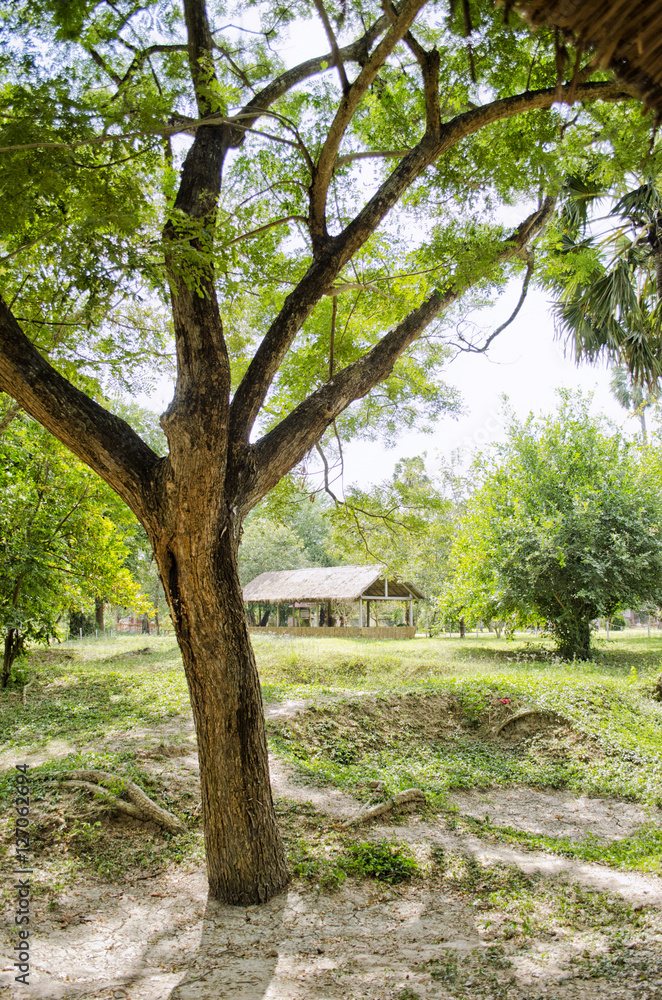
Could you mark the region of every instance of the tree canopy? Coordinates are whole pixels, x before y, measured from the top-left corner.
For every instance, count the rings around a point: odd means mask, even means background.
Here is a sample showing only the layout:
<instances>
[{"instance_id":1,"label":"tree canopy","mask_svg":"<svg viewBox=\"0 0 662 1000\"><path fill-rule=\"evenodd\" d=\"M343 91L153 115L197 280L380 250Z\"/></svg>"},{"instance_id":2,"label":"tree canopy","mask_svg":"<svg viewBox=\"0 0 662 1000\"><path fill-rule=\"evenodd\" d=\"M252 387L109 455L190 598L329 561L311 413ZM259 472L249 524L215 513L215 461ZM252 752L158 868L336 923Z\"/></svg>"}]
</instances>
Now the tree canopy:
<instances>
[{"instance_id":1,"label":"tree canopy","mask_svg":"<svg viewBox=\"0 0 662 1000\"><path fill-rule=\"evenodd\" d=\"M56 635L56 625L71 608L94 608L95 598L129 605L140 600L139 589L126 565L129 550L127 540L137 527L135 519L116 495L35 422L24 416L14 421L0 441L0 631L4 638L3 687L8 682L13 661L28 640L45 641Z\"/></svg>"}]
</instances>

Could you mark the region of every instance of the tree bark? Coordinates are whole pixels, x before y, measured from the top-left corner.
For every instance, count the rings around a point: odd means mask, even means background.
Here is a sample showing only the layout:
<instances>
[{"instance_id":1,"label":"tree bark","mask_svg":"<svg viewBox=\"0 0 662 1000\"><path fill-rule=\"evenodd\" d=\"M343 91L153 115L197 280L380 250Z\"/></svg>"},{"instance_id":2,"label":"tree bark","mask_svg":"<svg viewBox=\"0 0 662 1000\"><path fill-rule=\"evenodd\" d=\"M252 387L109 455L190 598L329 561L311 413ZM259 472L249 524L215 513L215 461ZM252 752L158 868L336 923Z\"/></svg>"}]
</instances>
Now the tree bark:
<instances>
[{"instance_id":1,"label":"tree bark","mask_svg":"<svg viewBox=\"0 0 662 1000\"><path fill-rule=\"evenodd\" d=\"M267 627L270 615L270 606L267 607L259 622L260 627Z\"/></svg>"},{"instance_id":2,"label":"tree bark","mask_svg":"<svg viewBox=\"0 0 662 1000\"><path fill-rule=\"evenodd\" d=\"M9 682L12 666L20 645L18 634L16 629L10 628L5 636L2 674L1 679L1 687L6 688Z\"/></svg>"},{"instance_id":3,"label":"tree bark","mask_svg":"<svg viewBox=\"0 0 662 1000\"><path fill-rule=\"evenodd\" d=\"M282 890L289 879L272 799L262 698L256 663L247 628L237 562L239 532L231 517L221 527L213 516L191 506L191 524L178 511L179 529L174 535L161 529L152 539L184 663L197 734L202 794L202 814L210 895L231 904L246 905L264 902Z\"/></svg>"},{"instance_id":4,"label":"tree bark","mask_svg":"<svg viewBox=\"0 0 662 1000\"><path fill-rule=\"evenodd\" d=\"M105 629L104 614L104 601L97 599L95 602L95 617L97 629L103 633Z\"/></svg>"}]
</instances>

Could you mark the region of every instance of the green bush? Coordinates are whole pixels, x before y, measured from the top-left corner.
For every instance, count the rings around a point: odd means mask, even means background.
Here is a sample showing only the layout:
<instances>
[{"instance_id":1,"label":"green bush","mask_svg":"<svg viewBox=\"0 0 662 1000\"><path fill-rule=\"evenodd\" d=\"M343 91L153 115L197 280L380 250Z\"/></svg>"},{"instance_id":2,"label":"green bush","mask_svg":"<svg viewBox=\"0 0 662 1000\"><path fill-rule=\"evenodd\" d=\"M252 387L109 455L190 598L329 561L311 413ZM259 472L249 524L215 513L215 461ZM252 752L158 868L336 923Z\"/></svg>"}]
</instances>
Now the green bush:
<instances>
[{"instance_id":1,"label":"green bush","mask_svg":"<svg viewBox=\"0 0 662 1000\"><path fill-rule=\"evenodd\" d=\"M348 850L349 857L344 862L343 866L348 873L364 877L368 876L392 885L411 879L419 870L417 863L405 846L381 841L379 842L364 842L352 845Z\"/></svg>"}]
</instances>

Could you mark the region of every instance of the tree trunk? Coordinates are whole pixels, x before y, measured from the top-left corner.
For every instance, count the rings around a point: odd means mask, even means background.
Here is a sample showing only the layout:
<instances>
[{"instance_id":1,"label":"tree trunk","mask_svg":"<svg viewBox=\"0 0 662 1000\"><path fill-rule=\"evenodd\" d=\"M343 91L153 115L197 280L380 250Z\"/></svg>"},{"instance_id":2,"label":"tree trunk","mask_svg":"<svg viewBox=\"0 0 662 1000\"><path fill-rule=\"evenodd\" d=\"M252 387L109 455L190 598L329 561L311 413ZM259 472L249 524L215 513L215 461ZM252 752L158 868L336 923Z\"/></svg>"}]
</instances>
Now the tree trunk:
<instances>
[{"instance_id":1,"label":"tree trunk","mask_svg":"<svg viewBox=\"0 0 662 1000\"><path fill-rule=\"evenodd\" d=\"M588 661L592 659L591 640L591 620L586 618L578 618L556 623L552 622L551 629L557 641L558 647L557 651L561 659L568 660Z\"/></svg>"},{"instance_id":2,"label":"tree trunk","mask_svg":"<svg viewBox=\"0 0 662 1000\"><path fill-rule=\"evenodd\" d=\"M95 615L96 625L99 631L103 632L105 630L104 617L104 601L97 599L95 601Z\"/></svg>"},{"instance_id":3,"label":"tree trunk","mask_svg":"<svg viewBox=\"0 0 662 1000\"><path fill-rule=\"evenodd\" d=\"M197 734L202 792L202 814L210 895L231 904L248 905L265 902L284 888L289 879L271 793L262 697L256 664L248 632L237 566L237 542L232 524L219 531L201 516L193 529L182 526L174 537L165 531L156 541L155 549L185 667Z\"/></svg>"},{"instance_id":4,"label":"tree trunk","mask_svg":"<svg viewBox=\"0 0 662 1000\"><path fill-rule=\"evenodd\" d=\"M142 615L141 628L141 633L149 636L150 632L149 617L146 613Z\"/></svg>"},{"instance_id":5,"label":"tree trunk","mask_svg":"<svg viewBox=\"0 0 662 1000\"><path fill-rule=\"evenodd\" d=\"M641 430L642 440L642 444L646 447L648 443L646 422L644 409L643 406L639 415Z\"/></svg>"},{"instance_id":6,"label":"tree trunk","mask_svg":"<svg viewBox=\"0 0 662 1000\"><path fill-rule=\"evenodd\" d=\"M17 630L11 627L5 635L3 664L1 682L1 687L6 688L9 682L11 673L11 669L19 647Z\"/></svg>"}]
</instances>

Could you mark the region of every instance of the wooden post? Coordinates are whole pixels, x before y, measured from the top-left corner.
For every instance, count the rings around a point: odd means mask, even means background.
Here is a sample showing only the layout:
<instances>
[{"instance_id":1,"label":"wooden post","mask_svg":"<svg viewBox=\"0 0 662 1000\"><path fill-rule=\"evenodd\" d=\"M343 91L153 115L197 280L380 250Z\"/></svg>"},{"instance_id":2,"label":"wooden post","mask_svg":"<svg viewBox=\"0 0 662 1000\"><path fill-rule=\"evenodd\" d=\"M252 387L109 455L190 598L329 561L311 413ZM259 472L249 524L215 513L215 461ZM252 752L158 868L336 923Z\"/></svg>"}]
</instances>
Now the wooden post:
<instances>
[{"instance_id":1,"label":"wooden post","mask_svg":"<svg viewBox=\"0 0 662 1000\"><path fill-rule=\"evenodd\" d=\"M413 610L413 601L411 598L409 601L409 623L410 627L413 627L414 623Z\"/></svg>"},{"instance_id":2,"label":"wooden post","mask_svg":"<svg viewBox=\"0 0 662 1000\"><path fill-rule=\"evenodd\" d=\"M363 627L363 602L361 596L359 599L359 627Z\"/></svg>"},{"instance_id":3,"label":"wooden post","mask_svg":"<svg viewBox=\"0 0 662 1000\"><path fill-rule=\"evenodd\" d=\"M367 619L366 626L370 628L370 612L371 608L370 607L371 603L368 599L366 603L367 613Z\"/></svg>"},{"instance_id":4,"label":"wooden post","mask_svg":"<svg viewBox=\"0 0 662 1000\"><path fill-rule=\"evenodd\" d=\"M276 627L278 628L280 625L280 602L276 602Z\"/></svg>"}]
</instances>

